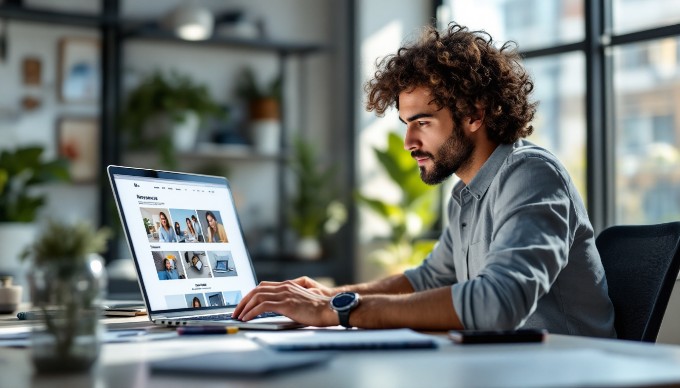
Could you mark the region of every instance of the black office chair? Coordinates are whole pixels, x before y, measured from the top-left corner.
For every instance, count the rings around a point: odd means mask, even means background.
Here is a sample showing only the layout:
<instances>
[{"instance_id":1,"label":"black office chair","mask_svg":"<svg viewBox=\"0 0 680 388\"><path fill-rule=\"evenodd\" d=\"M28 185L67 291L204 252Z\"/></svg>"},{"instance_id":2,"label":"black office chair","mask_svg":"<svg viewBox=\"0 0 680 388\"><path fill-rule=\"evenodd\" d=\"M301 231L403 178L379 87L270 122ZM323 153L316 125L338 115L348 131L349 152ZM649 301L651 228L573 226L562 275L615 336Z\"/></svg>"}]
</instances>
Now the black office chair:
<instances>
[{"instance_id":1,"label":"black office chair","mask_svg":"<svg viewBox=\"0 0 680 388\"><path fill-rule=\"evenodd\" d=\"M615 326L618 338L637 341L655 342L680 268L680 222L652 225L626 226L612 226L601 232L596 240L596 246L601 256L609 289L609 295L615 309Z\"/></svg>"}]
</instances>

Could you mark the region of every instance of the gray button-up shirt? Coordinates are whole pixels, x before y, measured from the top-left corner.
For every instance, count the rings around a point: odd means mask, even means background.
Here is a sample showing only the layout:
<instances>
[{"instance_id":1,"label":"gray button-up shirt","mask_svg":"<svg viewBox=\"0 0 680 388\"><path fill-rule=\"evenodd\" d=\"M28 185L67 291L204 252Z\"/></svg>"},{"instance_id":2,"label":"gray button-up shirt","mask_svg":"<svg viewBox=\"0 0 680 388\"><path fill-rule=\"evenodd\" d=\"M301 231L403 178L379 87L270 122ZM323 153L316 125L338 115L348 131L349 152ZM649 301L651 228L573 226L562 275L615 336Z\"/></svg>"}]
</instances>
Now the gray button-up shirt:
<instances>
[{"instance_id":1,"label":"gray button-up shirt","mask_svg":"<svg viewBox=\"0 0 680 388\"><path fill-rule=\"evenodd\" d=\"M496 329L543 328L552 333L607 337L615 337L613 307L607 293L606 279L594 239L594 233L581 198L567 172L555 156L544 149L524 140L498 146L467 187L462 181L454 186L448 209L449 224L440 237L436 246L420 266L404 272L416 291L450 285L453 298L453 307L466 329Z\"/></svg>"}]
</instances>

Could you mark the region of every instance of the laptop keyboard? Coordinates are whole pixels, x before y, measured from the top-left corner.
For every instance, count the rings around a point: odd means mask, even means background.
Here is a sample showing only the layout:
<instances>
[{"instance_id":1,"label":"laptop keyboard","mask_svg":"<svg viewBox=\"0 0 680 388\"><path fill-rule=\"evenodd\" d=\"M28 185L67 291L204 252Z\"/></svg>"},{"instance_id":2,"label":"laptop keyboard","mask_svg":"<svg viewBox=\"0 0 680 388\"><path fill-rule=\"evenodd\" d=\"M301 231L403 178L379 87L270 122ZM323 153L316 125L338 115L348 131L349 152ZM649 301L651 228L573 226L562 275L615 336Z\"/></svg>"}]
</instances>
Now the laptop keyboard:
<instances>
[{"instance_id":1,"label":"laptop keyboard","mask_svg":"<svg viewBox=\"0 0 680 388\"><path fill-rule=\"evenodd\" d=\"M218 314L202 316L198 316L182 318L184 320L212 321L234 320L231 313L224 313L222 314ZM273 317L280 316L280 314L273 312L265 312L255 317L256 318L260 318Z\"/></svg>"}]
</instances>

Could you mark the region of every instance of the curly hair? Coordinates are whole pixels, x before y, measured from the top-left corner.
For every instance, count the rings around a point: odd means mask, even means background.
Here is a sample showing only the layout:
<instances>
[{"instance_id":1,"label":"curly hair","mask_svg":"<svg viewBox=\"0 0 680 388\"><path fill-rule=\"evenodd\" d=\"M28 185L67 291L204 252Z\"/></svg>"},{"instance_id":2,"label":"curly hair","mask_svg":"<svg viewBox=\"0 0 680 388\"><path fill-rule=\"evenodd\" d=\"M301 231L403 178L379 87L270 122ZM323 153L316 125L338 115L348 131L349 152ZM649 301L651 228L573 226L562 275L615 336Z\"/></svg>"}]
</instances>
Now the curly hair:
<instances>
[{"instance_id":1,"label":"curly hair","mask_svg":"<svg viewBox=\"0 0 680 388\"><path fill-rule=\"evenodd\" d=\"M451 111L455 125L460 125L465 117L473 117L478 109L475 104L481 104L484 110L486 129L489 140L499 143L511 143L532 133L534 128L529 124L535 115L537 103L529 101L529 96L533 90L533 82L520 63L521 59L514 42L507 42L499 49L494 47L492 37L484 31L470 31L465 27L452 23L442 34L433 27L427 27L418 42L400 48L396 54L389 55L378 62L374 78L366 83L364 88L368 96L366 108L381 115L393 104L398 109L399 93L418 87L426 87L432 91L433 103L441 109L445 107Z\"/></svg>"}]
</instances>

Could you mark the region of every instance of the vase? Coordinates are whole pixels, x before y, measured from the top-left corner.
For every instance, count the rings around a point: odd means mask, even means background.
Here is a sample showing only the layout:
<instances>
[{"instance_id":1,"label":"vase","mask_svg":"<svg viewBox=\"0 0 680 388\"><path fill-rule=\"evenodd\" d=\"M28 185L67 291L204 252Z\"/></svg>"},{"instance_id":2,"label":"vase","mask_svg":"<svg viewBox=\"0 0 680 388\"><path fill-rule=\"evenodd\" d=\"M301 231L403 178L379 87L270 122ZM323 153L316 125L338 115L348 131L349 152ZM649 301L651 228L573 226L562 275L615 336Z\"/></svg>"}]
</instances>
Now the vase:
<instances>
[{"instance_id":1,"label":"vase","mask_svg":"<svg viewBox=\"0 0 680 388\"><path fill-rule=\"evenodd\" d=\"M39 373L66 373L87 371L93 366L100 353L103 328L100 321L102 297L106 284L106 278L103 261L99 255L92 254L85 257L75 258L44 258L36 262L30 276L31 284L31 300L39 320L38 324L32 328L31 339L33 365Z\"/></svg>"},{"instance_id":2,"label":"vase","mask_svg":"<svg viewBox=\"0 0 680 388\"><path fill-rule=\"evenodd\" d=\"M299 239L296 247L296 255L299 259L306 260L317 260L321 258L322 248L319 240L313 237L304 237Z\"/></svg>"},{"instance_id":3,"label":"vase","mask_svg":"<svg viewBox=\"0 0 680 388\"><path fill-rule=\"evenodd\" d=\"M178 122L173 123L172 128L172 138L173 148L177 151L184 152L193 151L196 145L200 126L200 116L194 111L189 110L182 113L182 120Z\"/></svg>"},{"instance_id":4,"label":"vase","mask_svg":"<svg viewBox=\"0 0 680 388\"><path fill-rule=\"evenodd\" d=\"M274 155L280 152L281 122L275 119L268 119L264 120L251 121L250 125L250 129L253 135L253 142L256 150L263 155Z\"/></svg>"}]
</instances>

